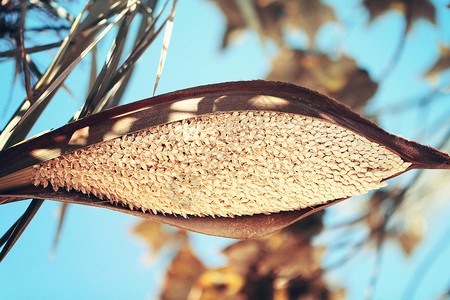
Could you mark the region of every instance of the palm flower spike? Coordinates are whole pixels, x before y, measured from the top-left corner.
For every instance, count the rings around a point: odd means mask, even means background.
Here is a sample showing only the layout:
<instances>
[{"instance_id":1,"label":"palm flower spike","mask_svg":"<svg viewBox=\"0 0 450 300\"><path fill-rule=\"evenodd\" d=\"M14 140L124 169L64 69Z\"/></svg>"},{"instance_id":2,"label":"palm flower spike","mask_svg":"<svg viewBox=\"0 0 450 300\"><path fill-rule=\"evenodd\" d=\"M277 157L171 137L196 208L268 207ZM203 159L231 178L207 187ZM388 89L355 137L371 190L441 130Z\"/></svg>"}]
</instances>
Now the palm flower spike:
<instances>
[{"instance_id":1,"label":"palm flower spike","mask_svg":"<svg viewBox=\"0 0 450 300\"><path fill-rule=\"evenodd\" d=\"M26 141L0 152L0 204L32 198L52 200L108 208L203 234L243 239L259 237L279 230L304 217L343 200L385 186L386 180L412 169L450 169L450 156L433 148L390 134L335 100L306 88L280 82L250 81L208 85L165 94L98 113Z\"/></svg>"}]
</instances>

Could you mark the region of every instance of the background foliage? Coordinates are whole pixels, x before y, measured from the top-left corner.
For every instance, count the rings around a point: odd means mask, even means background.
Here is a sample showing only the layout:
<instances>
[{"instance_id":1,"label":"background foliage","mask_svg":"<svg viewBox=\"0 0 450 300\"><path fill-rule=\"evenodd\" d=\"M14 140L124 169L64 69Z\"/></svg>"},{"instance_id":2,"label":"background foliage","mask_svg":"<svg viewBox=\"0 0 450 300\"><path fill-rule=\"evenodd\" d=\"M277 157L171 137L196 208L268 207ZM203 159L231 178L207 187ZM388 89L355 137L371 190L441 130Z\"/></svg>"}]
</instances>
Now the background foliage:
<instances>
[{"instance_id":1,"label":"background foliage","mask_svg":"<svg viewBox=\"0 0 450 300\"><path fill-rule=\"evenodd\" d=\"M378 298L382 295L394 295L406 299L426 297L446 299L450 291L450 278L432 266L438 264L450 266L448 247L449 222L438 221L450 211L448 193L449 174L433 171L423 171L392 181L388 188L343 203L322 213L315 214L277 233L261 239L246 241L219 241L214 238L203 240L204 244L228 244L217 257L206 257L196 249L198 236L150 222L135 220L132 232L148 245L149 256L156 262L165 261L165 266L152 265L165 269L160 294L162 299L307 299ZM300 0L245 0L241 1L205 0L196 4L220 12L224 28L215 28L222 42L216 44L217 59L226 61L229 51L237 51L253 38L266 63L264 75L258 75L271 80L286 81L311 88L333 97L378 122L386 129L434 146L448 152L450 148L450 107L449 103L450 61L450 10L444 1L414 0L371 0L340 3ZM4 145L19 141L31 132L34 124L38 127L40 114L62 86L67 96L84 101L68 107L60 101L53 104L62 115L54 118L78 118L118 104L125 94L132 100L150 96L152 91L149 87L143 95L136 91L125 93L125 87L134 88L133 81L143 84L139 78L129 77L134 65L170 18L170 8L153 27L155 2L98 1L90 4L84 18L75 19L81 8L78 3L53 1L3 1L0 10L1 63L15 65L8 77L12 79L11 88L2 96L3 120L22 113L24 105L35 105L35 113L9 136L6 128L2 134ZM169 48L167 72L162 75L161 90L165 90L164 81L173 81L178 88L190 86L189 72L181 73L192 57L173 57ZM188 47L190 43L201 45L206 42L194 32L177 40L177 19L186 6L181 1L177 8L172 46ZM93 49L79 67L86 74L84 80L58 77L66 70L76 70L73 64L89 46ZM399 274L391 260L412 264L408 278L395 278L395 284L382 279L389 273ZM219 76L216 80L237 80L254 78L233 65L235 75L224 79ZM97 36L122 13L123 17L115 25L114 30L101 40ZM350 274L360 267L368 274L367 279L356 281ZM414 48L421 43L428 43L424 57L428 59L424 62ZM59 46L64 51L58 64L49 64ZM424 287L425 277L436 279L438 287ZM155 68L145 73L156 79L158 72ZM434 38L419 38L422 30ZM146 55L159 58L159 49ZM198 18L191 10L190 21L195 23ZM224 262L221 266L210 262L220 259ZM64 47L63 37L73 41ZM241 49L244 59L252 55ZM63 229L61 238L70 239ZM198 68L209 68L207 61ZM139 261L134 255L129 261Z\"/></svg>"}]
</instances>

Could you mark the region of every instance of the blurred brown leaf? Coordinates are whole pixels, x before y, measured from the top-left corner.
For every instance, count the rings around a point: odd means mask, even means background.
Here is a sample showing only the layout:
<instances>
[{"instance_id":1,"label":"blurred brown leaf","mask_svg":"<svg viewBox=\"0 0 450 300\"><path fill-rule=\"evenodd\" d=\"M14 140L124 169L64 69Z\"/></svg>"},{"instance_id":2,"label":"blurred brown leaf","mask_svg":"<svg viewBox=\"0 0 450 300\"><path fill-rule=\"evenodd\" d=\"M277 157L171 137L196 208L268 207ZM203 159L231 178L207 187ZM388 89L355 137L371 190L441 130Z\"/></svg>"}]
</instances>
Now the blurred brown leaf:
<instances>
[{"instance_id":1,"label":"blurred brown leaf","mask_svg":"<svg viewBox=\"0 0 450 300\"><path fill-rule=\"evenodd\" d=\"M258 260L262 259L262 242L258 240L246 240L231 245L223 250L223 254L227 257L229 261L229 265L233 266L234 269L239 273L245 275L252 266L256 264Z\"/></svg>"},{"instance_id":2,"label":"blurred brown leaf","mask_svg":"<svg viewBox=\"0 0 450 300\"><path fill-rule=\"evenodd\" d=\"M314 279L317 275L321 273L320 264L320 258L323 253L323 249L319 247L313 247L309 244L304 244L293 236L286 236L275 246L271 245L274 239L280 239L279 236L274 235L266 241L264 258L258 264L258 273L264 276L268 276L275 273L277 277L293 279L300 276L304 279Z\"/></svg>"},{"instance_id":3,"label":"blurred brown leaf","mask_svg":"<svg viewBox=\"0 0 450 300\"><path fill-rule=\"evenodd\" d=\"M398 214L399 222L391 230L391 238L399 243L406 256L409 256L415 248L422 240L425 234L427 224L422 213L417 206L410 206L403 209L401 214Z\"/></svg>"},{"instance_id":4,"label":"blurred brown leaf","mask_svg":"<svg viewBox=\"0 0 450 300\"><path fill-rule=\"evenodd\" d=\"M442 46L440 48L440 56L436 63L432 66L430 70L428 71L427 76L432 76L437 73L439 73L450 68L450 47Z\"/></svg>"},{"instance_id":5,"label":"blurred brown leaf","mask_svg":"<svg viewBox=\"0 0 450 300\"><path fill-rule=\"evenodd\" d=\"M339 289L331 291L326 288L327 284L323 281L325 280L319 278L311 282L301 277L298 277L286 282L281 281L281 283L277 285L276 283L275 291L273 299L276 300L314 300L318 299L327 300L340 300L345 299L346 294L344 289Z\"/></svg>"},{"instance_id":6,"label":"blurred brown leaf","mask_svg":"<svg viewBox=\"0 0 450 300\"><path fill-rule=\"evenodd\" d=\"M152 257L156 255L160 251L162 247L168 244L175 242L185 241L185 232L181 230L173 230L171 227L169 232L169 228L159 223L148 220L143 220L136 225L132 230L134 234L145 240L151 248L150 249L149 256Z\"/></svg>"},{"instance_id":7,"label":"blurred brown leaf","mask_svg":"<svg viewBox=\"0 0 450 300\"><path fill-rule=\"evenodd\" d=\"M366 216L362 220L367 224L365 224L370 232L372 237L378 237L379 232L380 230L380 226L382 226L386 220L385 209L386 205L386 201L391 198L391 193L389 191L381 190L376 190L371 196L368 202L368 208L367 206Z\"/></svg>"},{"instance_id":8,"label":"blurred brown leaf","mask_svg":"<svg viewBox=\"0 0 450 300\"><path fill-rule=\"evenodd\" d=\"M415 247L421 242L423 232L421 228L420 228L414 227L416 228L410 228L408 232L404 232L398 236L398 240L402 248L406 255L410 255Z\"/></svg>"},{"instance_id":9,"label":"blurred brown leaf","mask_svg":"<svg viewBox=\"0 0 450 300\"><path fill-rule=\"evenodd\" d=\"M429 20L431 23L435 24L435 8L433 4L428 0L410 0L406 1L402 0L364 0L364 6L369 10L370 16L370 21L372 21L376 18L390 10L395 10L399 11L405 15L409 20L407 21L408 27L408 31L413 22L421 18Z\"/></svg>"},{"instance_id":10,"label":"blurred brown leaf","mask_svg":"<svg viewBox=\"0 0 450 300\"><path fill-rule=\"evenodd\" d=\"M227 25L223 40L222 47L225 48L235 34L247 28L261 30L258 34L271 39L281 45L284 45L283 32L287 29L298 29L303 31L309 36L312 45L316 33L320 26L329 21L335 21L335 16L333 10L328 6L319 1L299 0L294 1L290 0L252 0L254 10L257 20L251 19L241 8L235 0L211 0L217 4L227 18ZM257 22L257 26L251 26Z\"/></svg>"},{"instance_id":11,"label":"blurred brown leaf","mask_svg":"<svg viewBox=\"0 0 450 300\"><path fill-rule=\"evenodd\" d=\"M222 43L222 48L227 47L231 40L243 30L250 26L250 20L247 20L245 15L241 11L239 6L236 2L236 0L211 0L215 2L222 11L227 19L227 24ZM282 41L280 29L281 25L282 6L276 4L263 6L254 2L254 10L256 13L259 28L263 31L258 34L263 34L264 37L270 37L280 43Z\"/></svg>"},{"instance_id":12,"label":"blurred brown leaf","mask_svg":"<svg viewBox=\"0 0 450 300\"><path fill-rule=\"evenodd\" d=\"M228 265L219 268L206 270L188 248L183 248L174 260L169 268L162 299L184 299L195 300L224 300L265 299L269 300L300 299L342 299L345 295L345 290L341 289L331 291L322 277L323 271L320 265L323 249L319 247L314 247L310 241L313 235L322 228L322 214L318 214L308 222L293 226L285 230L260 239L239 241L224 249L223 253L228 259ZM309 228L315 226L315 231ZM192 272L186 275L188 269ZM194 273L193 269L199 271ZM194 283L194 278L198 278Z\"/></svg>"},{"instance_id":13,"label":"blurred brown leaf","mask_svg":"<svg viewBox=\"0 0 450 300\"><path fill-rule=\"evenodd\" d=\"M218 299L316 299L332 294L328 289L325 283L321 278L322 270L320 266L320 258L324 249L313 247L302 234L286 231L273 234L263 239L242 241L231 245L223 251L228 259L229 263L226 267L210 271L215 277L215 284L209 284L198 285L196 289L202 289L202 294L217 295L211 291L226 290L228 297ZM213 299L213 297L206 297L198 299ZM234 291L233 298L231 292ZM213 279L208 281L212 283ZM202 282L206 282L205 278Z\"/></svg>"},{"instance_id":14,"label":"blurred brown leaf","mask_svg":"<svg viewBox=\"0 0 450 300\"><path fill-rule=\"evenodd\" d=\"M421 241L424 235L426 224L422 211L415 204L401 205L405 200L404 192L395 189L389 190L378 190L372 194L368 202L362 217L354 222L348 223L347 226L358 226L362 225L367 227L369 233L366 242L374 242L373 245L377 245L381 242L388 240L399 243L406 256L410 255L414 249ZM391 219L390 226L387 225ZM398 212L394 215L394 211Z\"/></svg>"},{"instance_id":15,"label":"blurred brown leaf","mask_svg":"<svg viewBox=\"0 0 450 300\"><path fill-rule=\"evenodd\" d=\"M279 1L272 1L282 3L285 11L284 25L288 28L294 28L302 30L307 34L313 45L314 37L317 31L324 23L334 21L336 20L333 9L321 1L300 0L294 1L287 0Z\"/></svg>"},{"instance_id":16,"label":"blurred brown leaf","mask_svg":"<svg viewBox=\"0 0 450 300\"><path fill-rule=\"evenodd\" d=\"M191 288L194 284L199 276L205 271L205 268L198 258L193 253L186 242L174 259L172 261L167 271L163 290L160 299L165 300L169 300L188 299Z\"/></svg>"},{"instance_id":17,"label":"blurred brown leaf","mask_svg":"<svg viewBox=\"0 0 450 300\"><path fill-rule=\"evenodd\" d=\"M190 293L188 300L239 300L243 300L247 298L242 294L240 292L244 284L245 280L241 275L228 266L223 268L208 270L201 275Z\"/></svg>"},{"instance_id":18,"label":"blurred brown leaf","mask_svg":"<svg viewBox=\"0 0 450 300\"><path fill-rule=\"evenodd\" d=\"M334 61L324 54L311 54L307 55L303 51L297 50L284 49L273 63L273 68L267 79L272 80L289 82L316 90L337 99L355 110L360 110L374 94L378 87L378 84L371 80L367 72L363 69L359 68L353 59L343 56L339 59Z\"/></svg>"}]
</instances>

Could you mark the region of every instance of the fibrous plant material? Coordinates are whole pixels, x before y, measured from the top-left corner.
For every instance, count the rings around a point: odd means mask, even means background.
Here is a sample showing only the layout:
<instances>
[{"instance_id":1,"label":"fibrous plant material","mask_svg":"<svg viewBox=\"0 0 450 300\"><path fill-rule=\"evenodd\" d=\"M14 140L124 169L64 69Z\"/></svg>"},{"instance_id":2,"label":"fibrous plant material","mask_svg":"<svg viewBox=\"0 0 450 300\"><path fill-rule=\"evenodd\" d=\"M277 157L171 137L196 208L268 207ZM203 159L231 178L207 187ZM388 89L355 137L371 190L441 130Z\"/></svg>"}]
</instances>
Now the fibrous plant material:
<instances>
[{"instance_id":1,"label":"fibrous plant material","mask_svg":"<svg viewBox=\"0 0 450 300\"><path fill-rule=\"evenodd\" d=\"M280 82L252 81L215 84L177 91L121 106L95 114L18 144L0 152L0 204L27 199L44 199L107 208L204 234L242 239L255 238L275 232L298 220L354 195L382 186L385 180L412 169L450 169L450 156L438 150L391 134L329 97L305 88ZM85 171L76 173L81 167Z\"/></svg>"},{"instance_id":2,"label":"fibrous plant material","mask_svg":"<svg viewBox=\"0 0 450 300\"><path fill-rule=\"evenodd\" d=\"M156 126L84 148L34 166L33 181L35 185L52 186L56 191L60 188L77 191L128 206L132 209L181 215L234 217L242 215L267 214L312 207L333 200L359 195L386 185L383 180L406 170L411 164L402 160L400 156L380 145L345 128L320 119L289 113L254 111L238 111L204 115Z\"/></svg>"}]
</instances>

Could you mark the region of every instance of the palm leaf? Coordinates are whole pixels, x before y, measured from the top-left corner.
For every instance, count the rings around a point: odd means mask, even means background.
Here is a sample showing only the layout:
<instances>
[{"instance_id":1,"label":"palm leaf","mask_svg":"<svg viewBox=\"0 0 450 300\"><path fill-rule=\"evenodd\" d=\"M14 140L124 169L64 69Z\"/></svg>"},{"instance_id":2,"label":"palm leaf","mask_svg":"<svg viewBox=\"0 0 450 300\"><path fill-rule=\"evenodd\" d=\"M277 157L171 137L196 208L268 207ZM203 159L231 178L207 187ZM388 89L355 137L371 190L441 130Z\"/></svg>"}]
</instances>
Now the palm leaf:
<instances>
[{"instance_id":1,"label":"palm leaf","mask_svg":"<svg viewBox=\"0 0 450 300\"><path fill-rule=\"evenodd\" d=\"M42 204L44 200L37 199L33 199L27 209L24 213L14 224L0 239L0 247L4 246L3 247L0 253L0 262L2 261L17 241L32 219Z\"/></svg>"},{"instance_id":2,"label":"palm leaf","mask_svg":"<svg viewBox=\"0 0 450 300\"><path fill-rule=\"evenodd\" d=\"M160 59L155 82L153 93L154 96L163 70L168 49L172 32L174 19L175 11L177 0L174 0L173 3L170 15L167 20L167 22L164 36L163 41L163 45L161 51Z\"/></svg>"},{"instance_id":3,"label":"palm leaf","mask_svg":"<svg viewBox=\"0 0 450 300\"><path fill-rule=\"evenodd\" d=\"M92 97L88 96L85 102L84 108L90 107L96 111L101 111L118 89L118 85L111 85L110 80L113 74L121 80L121 76L130 76L129 72L146 47L148 47L159 33L161 28L155 34L153 30L155 23L163 11L153 20L151 7L155 5L134 1L120 1L108 2L98 1L86 6L82 13L75 19L68 35L61 44L60 48L54 60L34 88L34 99L30 97L31 93L28 73L25 73L28 96L0 136L0 148L7 148L24 139L44 108L48 104L59 87L63 86L64 80L89 51L94 48L111 28L121 21L117 36L104 67L97 77L93 67L94 84L90 87ZM143 31L139 33L138 37L145 37L144 42L141 38L135 45L139 48L132 51L133 57L128 63L126 71L117 76L117 68L126 39L129 26L137 12L137 6L140 12L146 11L142 24L146 25ZM40 51L48 48L25 49L22 42L21 53L23 57L29 59L27 54L36 51ZM89 115L92 111L84 109L77 114L74 119ZM63 210L57 235L54 240L56 245L61 228L65 210ZM118 14L112 23L107 24L107 20L115 14ZM28 72L27 60L23 58L24 68ZM12 50L7 53L2 53L3 56L13 55ZM93 91L97 91L100 86L101 93L92 93ZM54 48L59 43L48 45ZM18 176L12 179L22 181ZM95 66L95 54L92 65ZM87 16L81 21L87 11ZM20 175L24 170L15 174ZM49 5L56 4L49 1ZM35 66L31 60L31 67ZM26 14L22 14L24 20ZM2 202L7 198L2 198Z\"/></svg>"},{"instance_id":4,"label":"palm leaf","mask_svg":"<svg viewBox=\"0 0 450 300\"><path fill-rule=\"evenodd\" d=\"M44 109L48 104L59 87L59 85L54 85L57 78L61 85L64 76L60 76L63 72L67 73L67 69L71 66L74 67L74 61L78 59L82 52L90 45L102 28L106 26L107 21L110 17L127 9L123 1L106 2L102 1L96 1L95 3L87 5L74 22L68 36L66 37L52 63L33 89L35 98L24 100L7 125L0 136L0 149L4 149L21 141L26 137ZM33 113L29 113L25 119L24 116L34 103ZM82 17L87 10L89 12L82 22ZM34 104L37 98L41 101L39 105ZM50 86L53 91L49 92ZM41 96L45 93L45 97Z\"/></svg>"},{"instance_id":5,"label":"palm leaf","mask_svg":"<svg viewBox=\"0 0 450 300\"><path fill-rule=\"evenodd\" d=\"M28 117L32 115L35 110L45 101L46 101L51 94L58 88L60 87L62 83L78 64L104 37L120 20L124 17L128 10L124 10L116 17L114 21L110 24L100 33L98 37L83 50L78 57L73 60L51 83L48 87L32 104L26 111L23 115L20 120L12 130L20 126Z\"/></svg>"}]
</instances>

